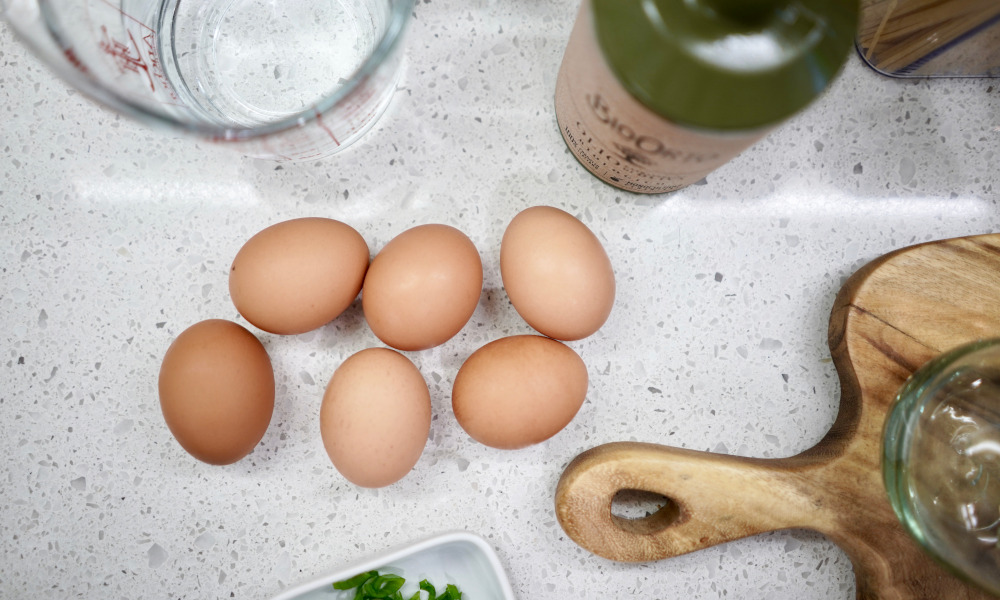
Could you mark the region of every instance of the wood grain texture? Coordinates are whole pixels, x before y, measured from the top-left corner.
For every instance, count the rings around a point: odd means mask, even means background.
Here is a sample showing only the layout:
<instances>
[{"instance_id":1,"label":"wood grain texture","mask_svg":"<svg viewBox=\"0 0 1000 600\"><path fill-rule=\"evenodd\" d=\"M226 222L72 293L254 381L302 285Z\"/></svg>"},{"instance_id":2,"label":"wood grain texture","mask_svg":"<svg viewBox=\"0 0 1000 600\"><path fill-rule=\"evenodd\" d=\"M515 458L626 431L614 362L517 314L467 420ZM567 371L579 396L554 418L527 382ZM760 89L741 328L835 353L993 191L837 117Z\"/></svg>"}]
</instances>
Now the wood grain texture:
<instances>
[{"instance_id":1,"label":"wood grain texture","mask_svg":"<svg viewBox=\"0 0 1000 600\"><path fill-rule=\"evenodd\" d=\"M835 299L829 326L829 344L841 385L840 411L831 431L815 446L796 456L780 459L756 459L700 452L647 443L623 442L606 444L583 452L565 469L555 493L556 517L572 540L599 556L618 561L650 561L671 557L740 538L778 529L803 528L822 532L840 546L853 562L859 600L972 600L992 597L946 572L917 546L895 517L884 488L880 466L882 427L895 395L909 375L936 355L973 340L1000 336L1000 233L926 243L898 250L869 263L848 280ZM665 495L671 501L654 515L631 521L612 514L613 497L621 490L641 490Z\"/></svg>"}]
</instances>

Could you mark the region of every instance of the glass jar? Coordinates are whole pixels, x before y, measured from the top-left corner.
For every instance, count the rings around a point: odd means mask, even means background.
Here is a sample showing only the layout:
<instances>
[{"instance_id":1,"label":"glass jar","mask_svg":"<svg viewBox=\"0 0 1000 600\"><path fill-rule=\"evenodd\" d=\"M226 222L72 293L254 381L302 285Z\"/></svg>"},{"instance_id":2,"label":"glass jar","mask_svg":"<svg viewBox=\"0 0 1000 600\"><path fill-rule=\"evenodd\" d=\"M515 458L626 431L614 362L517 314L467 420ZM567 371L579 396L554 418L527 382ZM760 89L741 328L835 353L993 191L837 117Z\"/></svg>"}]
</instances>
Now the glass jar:
<instances>
[{"instance_id":1,"label":"glass jar","mask_svg":"<svg viewBox=\"0 0 1000 600\"><path fill-rule=\"evenodd\" d=\"M905 528L929 554L954 573L994 594L1000 594L1000 548L997 543L1000 532L1000 338L974 342L945 353L916 371L901 389L887 418L883 440L883 475L891 504Z\"/></svg>"}]
</instances>

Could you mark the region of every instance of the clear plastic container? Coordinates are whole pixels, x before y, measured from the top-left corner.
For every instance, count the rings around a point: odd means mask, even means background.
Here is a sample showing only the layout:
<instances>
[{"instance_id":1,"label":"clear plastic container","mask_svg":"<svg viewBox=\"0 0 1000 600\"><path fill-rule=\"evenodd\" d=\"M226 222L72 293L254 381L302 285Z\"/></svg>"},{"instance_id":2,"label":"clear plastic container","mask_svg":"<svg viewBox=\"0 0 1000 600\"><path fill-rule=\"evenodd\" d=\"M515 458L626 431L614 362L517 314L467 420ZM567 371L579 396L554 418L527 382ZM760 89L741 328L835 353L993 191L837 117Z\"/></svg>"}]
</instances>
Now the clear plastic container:
<instances>
[{"instance_id":1,"label":"clear plastic container","mask_svg":"<svg viewBox=\"0 0 1000 600\"><path fill-rule=\"evenodd\" d=\"M1000 77L1000 0L862 0L861 20L857 44L862 58L875 70L885 75L896 77Z\"/></svg>"}]
</instances>

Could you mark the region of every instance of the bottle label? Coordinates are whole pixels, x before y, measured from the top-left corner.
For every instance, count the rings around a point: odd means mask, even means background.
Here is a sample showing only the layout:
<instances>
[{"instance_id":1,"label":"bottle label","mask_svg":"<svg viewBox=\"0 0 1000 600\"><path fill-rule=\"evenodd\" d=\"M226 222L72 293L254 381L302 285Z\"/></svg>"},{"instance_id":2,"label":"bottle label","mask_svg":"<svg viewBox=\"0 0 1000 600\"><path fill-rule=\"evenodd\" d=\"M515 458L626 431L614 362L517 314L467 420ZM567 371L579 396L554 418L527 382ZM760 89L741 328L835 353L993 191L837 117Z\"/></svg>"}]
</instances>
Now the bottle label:
<instances>
[{"instance_id":1,"label":"bottle label","mask_svg":"<svg viewBox=\"0 0 1000 600\"><path fill-rule=\"evenodd\" d=\"M757 130L747 133L714 133L697 131L672 123L650 110L629 94L617 80L605 60L596 39L589 0L583 0L579 15L572 31L558 75L555 94L555 106L557 121L567 146L581 164L601 180L625 190L642 193L665 193L680 189L700 180L764 136L767 130Z\"/></svg>"}]
</instances>

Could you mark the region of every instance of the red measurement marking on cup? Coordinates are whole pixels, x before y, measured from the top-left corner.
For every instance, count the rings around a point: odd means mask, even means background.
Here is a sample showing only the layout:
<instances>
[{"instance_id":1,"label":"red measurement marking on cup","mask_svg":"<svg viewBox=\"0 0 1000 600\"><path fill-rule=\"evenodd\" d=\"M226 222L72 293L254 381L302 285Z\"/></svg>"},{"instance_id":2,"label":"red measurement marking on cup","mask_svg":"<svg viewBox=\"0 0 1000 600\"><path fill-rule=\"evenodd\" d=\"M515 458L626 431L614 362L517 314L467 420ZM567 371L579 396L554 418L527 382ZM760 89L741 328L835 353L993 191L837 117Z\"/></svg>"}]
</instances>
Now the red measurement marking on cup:
<instances>
[{"instance_id":1,"label":"red measurement marking on cup","mask_svg":"<svg viewBox=\"0 0 1000 600\"><path fill-rule=\"evenodd\" d=\"M74 67L81 72L87 74L89 70L83 62L79 58L72 47L64 49L63 53L68 62Z\"/></svg>"},{"instance_id":2,"label":"red measurement marking on cup","mask_svg":"<svg viewBox=\"0 0 1000 600\"><path fill-rule=\"evenodd\" d=\"M111 38L106 27L100 26L104 38L99 44L102 50L111 56L121 73L129 72L142 73L147 77L151 91L157 90L155 84L150 67L143 56L132 33L127 31L130 43L124 43Z\"/></svg>"},{"instance_id":3,"label":"red measurement marking on cup","mask_svg":"<svg viewBox=\"0 0 1000 600\"><path fill-rule=\"evenodd\" d=\"M321 115L318 110L314 110L315 115L317 124L327 133L337 146L340 146L340 143L331 129L324 123Z\"/></svg>"},{"instance_id":4,"label":"red measurement marking on cup","mask_svg":"<svg viewBox=\"0 0 1000 600\"><path fill-rule=\"evenodd\" d=\"M136 39L131 30L125 30L128 37L128 42L123 42L111 37L105 26L100 27L104 38L99 44L102 49L113 58L121 73L132 72L145 75L153 92L157 91L157 83L161 84L158 88L169 95L170 100L175 101L179 100L168 81L161 64L155 45L155 31L144 23L125 12L119 7L107 0L101 0L105 4L118 12L124 17L141 28L140 40Z\"/></svg>"}]
</instances>

